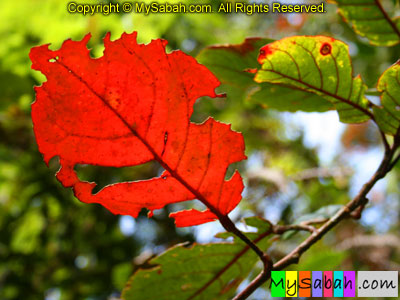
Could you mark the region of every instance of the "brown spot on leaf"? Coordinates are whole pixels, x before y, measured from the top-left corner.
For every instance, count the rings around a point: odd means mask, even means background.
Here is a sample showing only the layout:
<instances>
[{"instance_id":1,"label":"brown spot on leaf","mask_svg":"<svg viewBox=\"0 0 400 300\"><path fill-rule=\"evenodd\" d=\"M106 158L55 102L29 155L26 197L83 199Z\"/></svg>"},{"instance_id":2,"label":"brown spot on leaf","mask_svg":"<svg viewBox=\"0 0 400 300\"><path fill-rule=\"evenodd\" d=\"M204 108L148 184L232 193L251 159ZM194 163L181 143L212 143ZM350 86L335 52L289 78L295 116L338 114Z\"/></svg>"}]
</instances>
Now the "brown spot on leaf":
<instances>
[{"instance_id":1,"label":"brown spot on leaf","mask_svg":"<svg viewBox=\"0 0 400 300\"><path fill-rule=\"evenodd\" d=\"M324 56L331 54L332 47L331 44L327 43L325 43L321 46L320 51L320 53Z\"/></svg>"}]
</instances>

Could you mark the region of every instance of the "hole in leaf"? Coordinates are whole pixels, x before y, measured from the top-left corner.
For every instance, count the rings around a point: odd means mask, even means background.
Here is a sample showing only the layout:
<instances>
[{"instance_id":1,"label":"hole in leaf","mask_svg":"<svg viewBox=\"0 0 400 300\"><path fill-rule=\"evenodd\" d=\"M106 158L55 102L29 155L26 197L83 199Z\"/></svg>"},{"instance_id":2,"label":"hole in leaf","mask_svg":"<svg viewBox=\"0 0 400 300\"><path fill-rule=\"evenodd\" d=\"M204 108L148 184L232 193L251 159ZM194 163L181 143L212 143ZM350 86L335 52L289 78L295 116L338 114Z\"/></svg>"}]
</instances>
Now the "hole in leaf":
<instances>
[{"instance_id":1,"label":"hole in leaf","mask_svg":"<svg viewBox=\"0 0 400 300\"><path fill-rule=\"evenodd\" d=\"M57 56L54 58L49 59L50 64L51 63L55 63L59 58L59 56Z\"/></svg>"},{"instance_id":2,"label":"hole in leaf","mask_svg":"<svg viewBox=\"0 0 400 300\"><path fill-rule=\"evenodd\" d=\"M201 97L196 100L194 107L194 111L191 116L190 121L194 123L200 124L206 121L210 116L217 120L218 120L218 114L229 104L225 98L215 98L205 97ZM219 89L216 92L221 93L226 92Z\"/></svg>"},{"instance_id":3,"label":"hole in leaf","mask_svg":"<svg viewBox=\"0 0 400 300\"><path fill-rule=\"evenodd\" d=\"M90 182L94 182L98 185L93 189L92 194L99 192L103 188L108 185L123 182L145 180L153 178L159 176L164 170L160 164L156 161L152 161L147 163L136 166L128 167L108 167L88 165L76 165L75 168L76 171L80 180Z\"/></svg>"},{"instance_id":4,"label":"hole in leaf","mask_svg":"<svg viewBox=\"0 0 400 300\"><path fill-rule=\"evenodd\" d=\"M400 111L400 105L396 105L398 106L395 106L396 111Z\"/></svg>"},{"instance_id":5,"label":"hole in leaf","mask_svg":"<svg viewBox=\"0 0 400 300\"><path fill-rule=\"evenodd\" d=\"M199 211L202 211L206 209L207 208L201 201L197 199L193 199L185 202L175 203L170 204L167 206L169 211L172 212L177 212L185 210L195 209Z\"/></svg>"},{"instance_id":6,"label":"hole in leaf","mask_svg":"<svg viewBox=\"0 0 400 300\"><path fill-rule=\"evenodd\" d=\"M225 175L225 180L228 181L234 174L236 170L238 170L241 164L242 163L234 163L229 166Z\"/></svg>"},{"instance_id":7,"label":"hole in leaf","mask_svg":"<svg viewBox=\"0 0 400 300\"><path fill-rule=\"evenodd\" d=\"M104 50L104 45L96 44L91 42L91 46L94 46L88 48L90 57L93 59L97 59L103 56Z\"/></svg>"}]
</instances>

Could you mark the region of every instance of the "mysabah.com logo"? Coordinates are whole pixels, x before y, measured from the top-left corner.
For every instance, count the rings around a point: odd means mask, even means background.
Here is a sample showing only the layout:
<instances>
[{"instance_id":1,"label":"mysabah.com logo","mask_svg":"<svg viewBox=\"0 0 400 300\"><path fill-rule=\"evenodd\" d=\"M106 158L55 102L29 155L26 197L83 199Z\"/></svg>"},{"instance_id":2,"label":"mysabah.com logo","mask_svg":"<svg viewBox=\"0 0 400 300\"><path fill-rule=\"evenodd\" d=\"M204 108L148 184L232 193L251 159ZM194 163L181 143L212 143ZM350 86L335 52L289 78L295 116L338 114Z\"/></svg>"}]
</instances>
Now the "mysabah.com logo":
<instances>
[{"instance_id":1,"label":"mysabah.com logo","mask_svg":"<svg viewBox=\"0 0 400 300\"><path fill-rule=\"evenodd\" d=\"M271 276L270 288L272 297L365 297L398 297L398 271L305 271L272 271Z\"/></svg>"}]
</instances>

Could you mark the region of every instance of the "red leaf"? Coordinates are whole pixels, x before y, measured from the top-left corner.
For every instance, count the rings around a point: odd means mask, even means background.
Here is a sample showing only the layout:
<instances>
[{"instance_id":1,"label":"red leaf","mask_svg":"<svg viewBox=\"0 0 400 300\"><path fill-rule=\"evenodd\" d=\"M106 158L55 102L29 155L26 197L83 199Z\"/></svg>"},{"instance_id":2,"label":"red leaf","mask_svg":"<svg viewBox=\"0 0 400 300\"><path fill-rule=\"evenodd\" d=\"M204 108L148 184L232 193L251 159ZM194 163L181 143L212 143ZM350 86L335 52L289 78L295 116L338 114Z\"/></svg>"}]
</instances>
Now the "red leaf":
<instances>
[{"instance_id":1,"label":"red leaf","mask_svg":"<svg viewBox=\"0 0 400 300\"><path fill-rule=\"evenodd\" d=\"M47 78L47 82L36 88L36 100L32 106L32 117L37 143L46 163L54 156L59 156L61 167L56 177L66 187L72 187L76 196L82 201L88 203L99 203L114 213L137 216L142 207L147 207L151 211L162 208L167 204L196 199L202 201L208 208L204 211L190 210L173 213L177 226L189 226L205 223L227 215L240 202L243 186L240 174L236 171L231 180L225 181L226 168L232 163L245 159L243 138L241 134L232 131L229 125L220 123L210 118L202 124L191 123L190 119L196 99L202 96L216 97L215 89L220 83L209 70L181 51L165 52L166 40L153 40L149 45L137 44L136 33L123 35L119 40L110 41L110 34L106 34L104 57L91 59L86 45L90 38L89 34L81 41L66 40L58 51L50 51L47 45L32 48L30 55L33 69L41 71ZM75 164L87 164L118 167L139 165L156 159L166 170L160 177L147 180L109 185L96 194L92 194L95 183L81 182L74 170Z\"/></svg>"}]
</instances>

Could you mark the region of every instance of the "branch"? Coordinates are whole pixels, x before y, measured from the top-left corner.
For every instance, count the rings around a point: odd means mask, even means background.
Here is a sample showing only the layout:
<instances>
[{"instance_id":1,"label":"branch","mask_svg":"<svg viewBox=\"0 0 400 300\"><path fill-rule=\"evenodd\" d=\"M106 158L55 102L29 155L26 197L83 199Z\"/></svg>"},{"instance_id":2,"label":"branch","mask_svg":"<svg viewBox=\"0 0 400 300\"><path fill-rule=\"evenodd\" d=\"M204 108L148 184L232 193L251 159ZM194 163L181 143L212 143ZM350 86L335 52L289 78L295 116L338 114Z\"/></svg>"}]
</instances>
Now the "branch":
<instances>
[{"instance_id":1,"label":"branch","mask_svg":"<svg viewBox=\"0 0 400 300\"><path fill-rule=\"evenodd\" d=\"M351 216L352 212L356 211L360 206L363 207L368 202L367 195L374 185L388 173L392 166L391 162L395 152L399 144L395 142L392 147L385 147L385 153L381 163L377 170L371 178L361 189L355 198L342 208L319 228L317 229L306 239L291 252L274 264L272 270L281 270L294 263L298 263L299 260L302 254L318 241L329 231L340 222L347 217ZM233 300L243 300L250 296L255 290L269 279L271 275L271 272L265 272L265 268L245 289L236 296ZM399 159L397 157L394 162Z\"/></svg>"}]
</instances>

